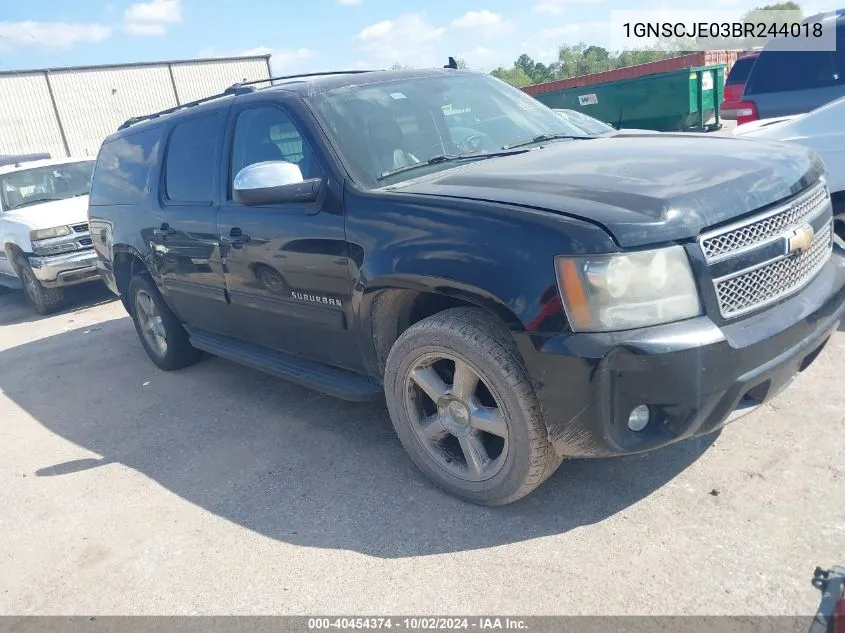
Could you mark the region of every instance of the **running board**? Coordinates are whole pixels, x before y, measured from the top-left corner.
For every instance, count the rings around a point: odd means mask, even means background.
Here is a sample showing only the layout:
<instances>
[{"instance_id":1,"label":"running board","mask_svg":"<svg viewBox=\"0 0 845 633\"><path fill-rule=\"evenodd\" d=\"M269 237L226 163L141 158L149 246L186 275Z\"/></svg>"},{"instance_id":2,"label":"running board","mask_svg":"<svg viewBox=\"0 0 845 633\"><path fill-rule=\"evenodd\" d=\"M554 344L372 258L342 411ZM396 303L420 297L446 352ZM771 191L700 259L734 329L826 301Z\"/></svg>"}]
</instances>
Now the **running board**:
<instances>
[{"instance_id":1,"label":"running board","mask_svg":"<svg viewBox=\"0 0 845 633\"><path fill-rule=\"evenodd\" d=\"M189 330L190 341L193 346L204 351L279 377L299 385L313 389L344 400L361 402L381 399L384 395L382 387L366 377L314 361L247 343L228 337L203 331Z\"/></svg>"}]
</instances>

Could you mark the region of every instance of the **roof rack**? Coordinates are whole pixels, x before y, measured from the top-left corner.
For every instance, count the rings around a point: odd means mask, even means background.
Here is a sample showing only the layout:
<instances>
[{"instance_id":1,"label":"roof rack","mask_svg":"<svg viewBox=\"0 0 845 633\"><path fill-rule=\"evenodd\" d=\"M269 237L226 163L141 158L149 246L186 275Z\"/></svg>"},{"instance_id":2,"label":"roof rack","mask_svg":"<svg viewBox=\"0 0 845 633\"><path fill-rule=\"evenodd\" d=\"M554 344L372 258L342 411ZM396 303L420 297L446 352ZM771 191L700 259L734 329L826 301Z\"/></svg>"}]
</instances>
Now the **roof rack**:
<instances>
[{"instance_id":1,"label":"roof rack","mask_svg":"<svg viewBox=\"0 0 845 633\"><path fill-rule=\"evenodd\" d=\"M51 159L51 153L33 153L31 154L9 155L0 155L0 166L15 165L24 162L48 159Z\"/></svg>"},{"instance_id":2,"label":"roof rack","mask_svg":"<svg viewBox=\"0 0 845 633\"><path fill-rule=\"evenodd\" d=\"M236 83L226 89L221 93L217 94L153 113L130 118L117 128L122 130L142 121L150 120L185 109L193 107L225 96L247 94L256 91L255 84L283 80L331 75L342 75L378 72L374 70L347 70L343 71L330 71L273 77Z\"/></svg>"},{"instance_id":3,"label":"roof rack","mask_svg":"<svg viewBox=\"0 0 845 633\"><path fill-rule=\"evenodd\" d=\"M228 88L221 93L213 95L150 114L130 118L117 128L122 130L142 121L151 120L167 114L173 113L183 109L190 108L226 96L244 94L254 92L255 88L242 88L240 84L236 84Z\"/></svg>"},{"instance_id":4,"label":"roof rack","mask_svg":"<svg viewBox=\"0 0 845 633\"><path fill-rule=\"evenodd\" d=\"M328 71L309 73L272 77L268 78L237 83L230 87L230 89L238 87L249 86L261 83L278 81L283 80L295 79L335 75L350 75L368 73L381 71L374 69L366 70L354 70Z\"/></svg>"}]
</instances>

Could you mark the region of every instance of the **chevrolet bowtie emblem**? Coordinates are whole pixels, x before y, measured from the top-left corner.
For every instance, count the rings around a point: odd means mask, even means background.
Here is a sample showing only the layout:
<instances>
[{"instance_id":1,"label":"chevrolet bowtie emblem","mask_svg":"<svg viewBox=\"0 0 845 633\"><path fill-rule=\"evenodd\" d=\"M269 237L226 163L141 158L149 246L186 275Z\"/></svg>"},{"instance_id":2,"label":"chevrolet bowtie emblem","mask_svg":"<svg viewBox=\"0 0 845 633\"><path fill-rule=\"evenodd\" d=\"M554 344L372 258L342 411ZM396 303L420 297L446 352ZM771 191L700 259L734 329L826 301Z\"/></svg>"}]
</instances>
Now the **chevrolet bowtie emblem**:
<instances>
[{"instance_id":1,"label":"chevrolet bowtie emblem","mask_svg":"<svg viewBox=\"0 0 845 633\"><path fill-rule=\"evenodd\" d=\"M787 237L788 247L788 252L792 253L797 252L802 252L808 250L812 244L814 236L814 228L808 224L805 224L794 231Z\"/></svg>"}]
</instances>

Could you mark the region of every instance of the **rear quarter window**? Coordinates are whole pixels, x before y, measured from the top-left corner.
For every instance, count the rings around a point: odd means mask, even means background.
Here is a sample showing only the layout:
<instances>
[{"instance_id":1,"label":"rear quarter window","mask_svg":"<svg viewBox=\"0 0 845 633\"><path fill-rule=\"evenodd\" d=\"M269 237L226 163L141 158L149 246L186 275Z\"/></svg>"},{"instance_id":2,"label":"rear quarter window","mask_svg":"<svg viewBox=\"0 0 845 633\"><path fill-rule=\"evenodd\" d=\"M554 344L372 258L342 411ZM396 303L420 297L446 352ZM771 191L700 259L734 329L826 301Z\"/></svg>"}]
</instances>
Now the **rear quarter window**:
<instances>
[{"instance_id":1,"label":"rear quarter window","mask_svg":"<svg viewBox=\"0 0 845 633\"><path fill-rule=\"evenodd\" d=\"M754 65L746 83L745 95L762 94L822 88L840 85L845 87L845 27L838 26L836 34L836 51L785 51L763 50Z\"/></svg>"},{"instance_id":2,"label":"rear quarter window","mask_svg":"<svg viewBox=\"0 0 845 633\"><path fill-rule=\"evenodd\" d=\"M152 167L157 161L161 138L161 128L152 128L107 141L102 146L97 157L89 200L90 206L121 205L133 205L140 202L148 182Z\"/></svg>"},{"instance_id":3,"label":"rear quarter window","mask_svg":"<svg viewBox=\"0 0 845 633\"><path fill-rule=\"evenodd\" d=\"M756 59L756 57L740 58L734 63L726 81L726 84L744 84L747 80Z\"/></svg>"}]
</instances>

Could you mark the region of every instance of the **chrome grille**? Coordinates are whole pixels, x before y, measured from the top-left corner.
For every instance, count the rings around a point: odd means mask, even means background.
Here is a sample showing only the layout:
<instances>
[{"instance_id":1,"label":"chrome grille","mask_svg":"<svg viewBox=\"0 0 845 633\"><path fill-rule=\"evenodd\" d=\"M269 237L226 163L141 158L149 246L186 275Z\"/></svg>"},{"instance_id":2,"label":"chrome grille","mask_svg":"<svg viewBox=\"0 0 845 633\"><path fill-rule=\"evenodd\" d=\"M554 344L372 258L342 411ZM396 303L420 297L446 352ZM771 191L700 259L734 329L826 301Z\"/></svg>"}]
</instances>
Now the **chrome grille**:
<instances>
[{"instance_id":1,"label":"chrome grille","mask_svg":"<svg viewBox=\"0 0 845 633\"><path fill-rule=\"evenodd\" d=\"M83 237L78 240L78 244L82 246L91 246L92 244L92 238L88 237Z\"/></svg>"},{"instance_id":2,"label":"chrome grille","mask_svg":"<svg viewBox=\"0 0 845 633\"><path fill-rule=\"evenodd\" d=\"M87 232L89 231L89 227L87 223L83 224L81 224L73 225L72 228L74 232L81 233Z\"/></svg>"},{"instance_id":3,"label":"chrome grille","mask_svg":"<svg viewBox=\"0 0 845 633\"><path fill-rule=\"evenodd\" d=\"M706 234L700 238L701 248L707 261L720 259L747 248L759 245L767 241L778 238L786 228L807 221L822 211L827 204L829 196L824 183L818 185L806 194L783 207L778 208L764 216L739 226L735 225L721 229L716 233Z\"/></svg>"},{"instance_id":4,"label":"chrome grille","mask_svg":"<svg viewBox=\"0 0 845 633\"><path fill-rule=\"evenodd\" d=\"M821 268L827 260L832 250L832 223L828 222L816 235L809 249L799 253L726 278L714 280L721 315L726 318L734 317L769 304L797 290L809 281Z\"/></svg>"}]
</instances>

